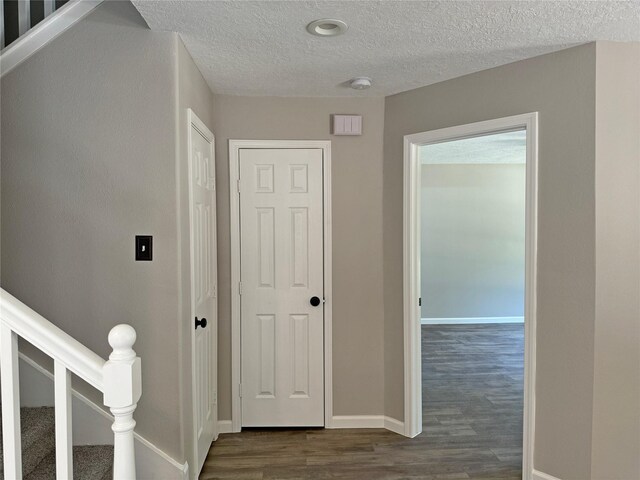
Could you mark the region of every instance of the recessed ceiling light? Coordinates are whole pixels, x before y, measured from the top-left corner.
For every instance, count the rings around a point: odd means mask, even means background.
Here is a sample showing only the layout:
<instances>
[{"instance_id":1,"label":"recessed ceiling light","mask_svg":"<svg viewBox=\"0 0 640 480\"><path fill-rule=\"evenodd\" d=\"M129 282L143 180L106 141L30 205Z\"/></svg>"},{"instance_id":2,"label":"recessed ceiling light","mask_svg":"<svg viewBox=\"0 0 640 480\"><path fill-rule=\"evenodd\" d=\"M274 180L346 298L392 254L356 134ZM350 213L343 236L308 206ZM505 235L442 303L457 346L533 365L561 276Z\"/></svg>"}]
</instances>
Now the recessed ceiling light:
<instances>
[{"instance_id":1,"label":"recessed ceiling light","mask_svg":"<svg viewBox=\"0 0 640 480\"><path fill-rule=\"evenodd\" d=\"M362 90L367 89L371 87L372 82L370 78L368 77L358 77L351 80L350 85L351 89Z\"/></svg>"},{"instance_id":2,"label":"recessed ceiling light","mask_svg":"<svg viewBox=\"0 0 640 480\"><path fill-rule=\"evenodd\" d=\"M306 28L308 32L314 35L326 37L329 36L337 36L347 31L348 27L346 23L340 20L334 19L319 19L308 24Z\"/></svg>"}]
</instances>

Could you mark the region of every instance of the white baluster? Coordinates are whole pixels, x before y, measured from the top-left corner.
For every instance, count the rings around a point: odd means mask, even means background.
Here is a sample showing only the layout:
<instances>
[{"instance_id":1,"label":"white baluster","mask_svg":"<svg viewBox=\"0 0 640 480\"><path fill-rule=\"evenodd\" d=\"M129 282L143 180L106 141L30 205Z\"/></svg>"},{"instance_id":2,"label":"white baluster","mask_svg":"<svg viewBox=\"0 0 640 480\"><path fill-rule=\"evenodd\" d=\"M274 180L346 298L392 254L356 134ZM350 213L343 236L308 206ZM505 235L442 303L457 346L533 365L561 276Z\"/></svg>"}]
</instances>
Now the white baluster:
<instances>
[{"instance_id":1,"label":"white baluster","mask_svg":"<svg viewBox=\"0 0 640 480\"><path fill-rule=\"evenodd\" d=\"M23 35L31 28L30 5L30 0L23 0L17 2L18 10L18 18L19 36Z\"/></svg>"},{"instance_id":2,"label":"white baluster","mask_svg":"<svg viewBox=\"0 0 640 480\"><path fill-rule=\"evenodd\" d=\"M18 337L4 322L0 327L0 375L2 379L1 391L2 407L2 423L4 467L4 478L9 479L22 480L22 475L20 409L19 384L18 345Z\"/></svg>"},{"instance_id":3,"label":"white baluster","mask_svg":"<svg viewBox=\"0 0 640 480\"><path fill-rule=\"evenodd\" d=\"M44 0L44 16L45 18L50 15L55 11L55 0Z\"/></svg>"},{"instance_id":4,"label":"white baluster","mask_svg":"<svg viewBox=\"0 0 640 480\"><path fill-rule=\"evenodd\" d=\"M4 1L0 1L0 49L3 49L5 46L5 33L4 12Z\"/></svg>"},{"instance_id":5,"label":"white baluster","mask_svg":"<svg viewBox=\"0 0 640 480\"><path fill-rule=\"evenodd\" d=\"M71 385L71 374L61 362L56 360L54 364L55 416L56 465L56 477L58 480L73 479L73 455L72 432L72 408Z\"/></svg>"},{"instance_id":6,"label":"white baluster","mask_svg":"<svg viewBox=\"0 0 640 480\"><path fill-rule=\"evenodd\" d=\"M113 476L114 480L136 480L135 463L134 440L133 434L135 423L133 416L138 401L141 395L141 362L132 348L136 338L136 332L131 326L122 324L113 328L109 333L108 340L113 350L103 369L104 387L104 404L109 407L114 417L112 428L114 435L114 461Z\"/></svg>"}]
</instances>

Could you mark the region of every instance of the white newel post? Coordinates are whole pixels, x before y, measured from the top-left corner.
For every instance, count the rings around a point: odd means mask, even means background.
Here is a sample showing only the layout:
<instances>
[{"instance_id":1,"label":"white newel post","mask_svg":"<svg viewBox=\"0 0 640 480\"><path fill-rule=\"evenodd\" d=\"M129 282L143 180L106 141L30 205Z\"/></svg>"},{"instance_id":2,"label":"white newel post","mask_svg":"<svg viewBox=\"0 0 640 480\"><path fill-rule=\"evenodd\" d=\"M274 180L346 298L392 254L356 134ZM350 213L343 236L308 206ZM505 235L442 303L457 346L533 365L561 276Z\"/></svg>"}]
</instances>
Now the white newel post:
<instances>
[{"instance_id":1,"label":"white newel post","mask_svg":"<svg viewBox=\"0 0 640 480\"><path fill-rule=\"evenodd\" d=\"M122 324L114 327L110 332L108 338L109 343L113 350L108 360L104 366L104 404L109 407L114 417L112 428L114 435L114 461L113 476L114 480L136 480L135 466L134 439L133 433L136 422L132 417L141 396L141 361L132 348L136 338L136 332L130 325Z\"/></svg>"}]
</instances>

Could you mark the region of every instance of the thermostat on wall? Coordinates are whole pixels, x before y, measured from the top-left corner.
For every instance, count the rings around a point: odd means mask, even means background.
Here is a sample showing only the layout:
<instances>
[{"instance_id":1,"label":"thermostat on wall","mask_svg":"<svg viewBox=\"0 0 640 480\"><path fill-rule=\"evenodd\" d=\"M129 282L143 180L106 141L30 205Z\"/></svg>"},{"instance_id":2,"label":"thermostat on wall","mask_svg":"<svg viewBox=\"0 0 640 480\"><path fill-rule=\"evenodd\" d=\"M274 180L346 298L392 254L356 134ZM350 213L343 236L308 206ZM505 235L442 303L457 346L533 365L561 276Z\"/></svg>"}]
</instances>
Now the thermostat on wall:
<instances>
[{"instance_id":1,"label":"thermostat on wall","mask_svg":"<svg viewBox=\"0 0 640 480\"><path fill-rule=\"evenodd\" d=\"M362 135L362 115L350 115L334 114L332 117L332 135Z\"/></svg>"}]
</instances>

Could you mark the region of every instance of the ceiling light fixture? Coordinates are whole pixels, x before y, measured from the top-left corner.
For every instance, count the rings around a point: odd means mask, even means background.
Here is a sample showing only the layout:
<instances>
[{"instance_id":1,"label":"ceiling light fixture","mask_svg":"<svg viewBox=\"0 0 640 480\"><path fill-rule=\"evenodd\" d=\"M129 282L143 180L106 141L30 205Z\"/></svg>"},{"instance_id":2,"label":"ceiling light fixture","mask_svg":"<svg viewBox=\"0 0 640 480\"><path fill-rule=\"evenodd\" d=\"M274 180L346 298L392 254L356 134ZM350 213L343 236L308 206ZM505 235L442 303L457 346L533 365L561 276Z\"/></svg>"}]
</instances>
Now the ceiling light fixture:
<instances>
[{"instance_id":1,"label":"ceiling light fixture","mask_svg":"<svg viewBox=\"0 0 640 480\"><path fill-rule=\"evenodd\" d=\"M372 83L371 79L368 77L358 77L353 79L350 83L350 87L353 89L359 90L363 90L367 89L371 87Z\"/></svg>"},{"instance_id":2,"label":"ceiling light fixture","mask_svg":"<svg viewBox=\"0 0 640 480\"><path fill-rule=\"evenodd\" d=\"M314 35L324 37L340 35L347 31L348 27L346 23L340 20L334 19L319 19L308 24L306 28L308 32Z\"/></svg>"}]
</instances>

